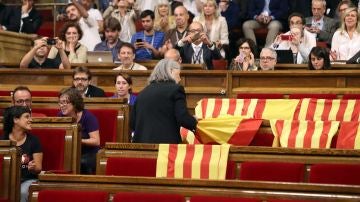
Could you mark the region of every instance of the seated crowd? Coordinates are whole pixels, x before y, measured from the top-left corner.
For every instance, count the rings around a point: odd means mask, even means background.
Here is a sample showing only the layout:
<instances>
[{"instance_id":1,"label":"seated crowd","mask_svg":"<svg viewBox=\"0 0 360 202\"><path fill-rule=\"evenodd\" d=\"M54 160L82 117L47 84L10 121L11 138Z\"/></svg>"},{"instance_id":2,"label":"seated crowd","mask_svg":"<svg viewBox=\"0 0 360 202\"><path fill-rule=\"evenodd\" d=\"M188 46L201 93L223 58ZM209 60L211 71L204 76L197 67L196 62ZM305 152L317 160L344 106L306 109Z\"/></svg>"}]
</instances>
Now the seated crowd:
<instances>
[{"instance_id":1,"label":"seated crowd","mask_svg":"<svg viewBox=\"0 0 360 202\"><path fill-rule=\"evenodd\" d=\"M250 71L261 69L258 54L262 48L269 48L276 51L279 57L274 60L280 63L290 63L299 64L308 63L310 68L309 54L314 47L324 47L331 61L342 61L349 60L360 50L359 29L359 15L356 1L345 0L341 1L313 0L304 1L302 7L298 7L299 2L288 0L249 0L245 1L213 0L196 1L196 6L191 4L187 1L178 1L158 0L147 3L142 1L124 0L103 1L95 2L91 0L70 0L57 19L65 20L61 30L54 39L46 37L38 37L34 42L34 47L25 55L20 63L20 68L53 68L68 69L72 63L84 63L88 62L87 53L94 51L107 51L112 53L112 62L122 64L114 70L124 69L141 70L147 69L132 62L124 62L124 54L120 50L124 44L133 51L133 59L137 62L162 59L166 51L173 48L178 49L183 63L196 64L204 64L205 69L214 69L214 60L227 60L229 65L224 64L223 69ZM41 27L41 17L32 0L23 0L21 7L13 7L0 3L0 30L7 30L11 31L36 34ZM286 54L285 60L277 60L281 55ZM265 30L266 37L261 36L261 30ZM16 18L9 17L16 14Z\"/></svg>"}]
</instances>

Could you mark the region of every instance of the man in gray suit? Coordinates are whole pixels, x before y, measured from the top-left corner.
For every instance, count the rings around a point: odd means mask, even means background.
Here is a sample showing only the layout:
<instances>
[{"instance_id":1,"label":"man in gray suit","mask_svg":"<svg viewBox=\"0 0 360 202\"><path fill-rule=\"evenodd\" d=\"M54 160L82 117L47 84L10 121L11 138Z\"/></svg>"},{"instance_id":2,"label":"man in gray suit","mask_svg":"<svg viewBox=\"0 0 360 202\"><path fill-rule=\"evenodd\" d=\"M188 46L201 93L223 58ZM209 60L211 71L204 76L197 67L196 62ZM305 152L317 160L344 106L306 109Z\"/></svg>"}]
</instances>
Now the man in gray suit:
<instances>
[{"instance_id":1,"label":"man in gray suit","mask_svg":"<svg viewBox=\"0 0 360 202\"><path fill-rule=\"evenodd\" d=\"M318 41L321 41L330 42L332 38L332 36L336 30L336 24L335 20L324 15L326 10L326 1L324 0L312 0L312 12L313 16L311 17L307 17L306 20L306 29L317 36Z\"/></svg>"}]
</instances>

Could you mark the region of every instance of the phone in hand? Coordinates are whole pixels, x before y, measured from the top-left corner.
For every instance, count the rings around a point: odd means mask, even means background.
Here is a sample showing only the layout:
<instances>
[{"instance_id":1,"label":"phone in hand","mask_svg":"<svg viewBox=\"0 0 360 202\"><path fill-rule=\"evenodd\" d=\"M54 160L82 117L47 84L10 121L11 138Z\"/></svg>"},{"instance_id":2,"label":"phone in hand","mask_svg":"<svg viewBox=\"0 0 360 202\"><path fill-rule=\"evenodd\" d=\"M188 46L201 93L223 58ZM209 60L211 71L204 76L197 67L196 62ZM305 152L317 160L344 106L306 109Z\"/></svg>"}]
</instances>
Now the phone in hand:
<instances>
[{"instance_id":1,"label":"phone in hand","mask_svg":"<svg viewBox=\"0 0 360 202\"><path fill-rule=\"evenodd\" d=\"M52 38L48 38L47 41L47 45L56 45L56 39Z\"/></svg>"},{"instance_id":2,"label":"phone in hand","mask_svg":"<svg viewBox=\"0 0 360 202\"><path fill-rule=\"evenodd\" d=\"M137 39L136 40L137 43L143 42L144 41L140 38L139 38Z\"/></svg>"},{"instance_id":3,"label":"phone in hand","mask_svg":"<svg viewBox=\"0 0 360 202\"><path fill-rule=\"evenodd\" d=\"M291 41L292 39L292 35L281 35L281 40L287 41Z\"/></svg>"},{"instance_id":4,"label":"phone in hand","mask_svg":"<svg viewBox=\"0 0 360 202\"><path fill-rule=\"evenodd\" d=\"M243 52L241 51L240 50L239 54L235 59L236 62L239 63L243 63L244 61L245 56Z\"/></svg>"},{"instance_id":5,"label":"phone in hand","mask_svg":"<svg viewBox=\"0 0 360 202\"><path fill-rule=\"evenodd\" d=\"M193 36L192 41L195 41L199 39L200 37L200 32L198 32Z\"/></svg>"}]
</instances>

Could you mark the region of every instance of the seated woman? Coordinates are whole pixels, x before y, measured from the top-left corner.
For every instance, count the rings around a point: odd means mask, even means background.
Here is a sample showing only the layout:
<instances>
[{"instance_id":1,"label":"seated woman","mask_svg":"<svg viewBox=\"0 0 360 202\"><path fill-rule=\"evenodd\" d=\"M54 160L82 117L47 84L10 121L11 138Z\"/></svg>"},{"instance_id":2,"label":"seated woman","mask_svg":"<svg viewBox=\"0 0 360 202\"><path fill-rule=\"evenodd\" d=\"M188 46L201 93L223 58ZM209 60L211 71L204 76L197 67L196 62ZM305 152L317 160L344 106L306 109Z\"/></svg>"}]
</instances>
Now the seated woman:
<instances>
[{"instance_id":1,"label":"seated woman","mask_svg":"<svg viewBox=\"0 0 360 202\"><path fill-rule=\"evenodd\" d=\"M65 52L69 59L70 63L86 63L87 61L87 48L79 42L83 35L82 29L80 27L78 23L74 22L67 22L61 29L59 38L65 42L64 48ZM57 60L61 59L60 58L59 52L56 48L52 47L49 53L48 58L54 58Z\"/></svg>"},{"instance_id":2,"label":"seated woman","mask_svg":"<svg viewBox=\"0 0 360 202\"><path fill-rule=\"evenodd\" d=\"M243 38L238 41L239 46L238 51L239 49L239 54L237 57L233 59L230 65L230 69L233 70L251 71L255 71L258 69L257 68L255 64L255 57L256 49L257 49L255 44L251 39Z\"/></svg>"},{"instance_id":3,"label":"seated woman","mask_svg":"<svg viewBox=\"0 0 360 202\"><path fill-rule=\"evenodd\" d=\"M42 169L42 163L43 155L39 139L35 136L30 134L31 126L32 121L30 108L22 106L13 106L8 108L4 112L4 129L3 127L4 134L3 138L6 140L10 140L15 141L17 146L20 148L21 162L21 202L24 202L28 200L28 190L31 184L37 181L38 175Z\"/></svg>"},{"instance_id":4,"label":"seated woman","mask_svg":"<svg viewBox=\"0 0 360 202\"><path fill-rule=\"evenodd\" d=\"M83 98L79 91L74 88L68 88L60 92L59 99L59 104L60 110L59 116L65 117L72 117L75 124L76 123L81 124L81 135L82 137L81 142L82 146L81 153L81 174L95 174L96 166L96 153L98 152L100 143L99 126L97 118L89 111L84 108Z\"/></svg>"},{"instance_id":5,"label":"seated woman","mask_svg":"<svg viewBox=\"0 0 360 202\"><path fill-rule=\"evenodd\" d=\"M330 69L331 67L329 53L328 49L323 47L314 47L311 51L309 55L309 61L308 66L309 70L323 70Z\"/></svg>"},{"instance_id":6,"label":"seated woman","mask_svg":"<svg viewBox=\"0 0 360 202\"><path fill-rule=\"evenodd\" d=\"M116 76L115 81L115 85L116 91L112 98L125 98L128 100L128 104L132 106L134 105L136 98L136 94L135 96L132 92L132 80L130 76L128 74L124 73L120 73Z\"/></svg>"},{"instance_id":7,"label":"seated woman","mask_svg":"<svg viewBox=\"0 0 360 202\"><path fill-rule=\"evenodd\" d=\"M130 43L123 43L119 50L118 55L118 57L121 63L121 65L113 69L114 70L146 70L148 69L144 66L134 62L135 56L135 50L134 46Z\"/></svg>"},{"instance_id":8,"label":"seated woman","mask_svg":"<svg viewBox=\"0 0 360 202\"><path fill-rule=\"evenodd\" d=\"M170 28L171 29L175 28L176 24L175 23L175 18L171 13L171 9L168 0L159 0L158 3L155 8L154 12L155 16L154 23L154 29L157 31L167 32Z\"/></svg>"}]
</instances>

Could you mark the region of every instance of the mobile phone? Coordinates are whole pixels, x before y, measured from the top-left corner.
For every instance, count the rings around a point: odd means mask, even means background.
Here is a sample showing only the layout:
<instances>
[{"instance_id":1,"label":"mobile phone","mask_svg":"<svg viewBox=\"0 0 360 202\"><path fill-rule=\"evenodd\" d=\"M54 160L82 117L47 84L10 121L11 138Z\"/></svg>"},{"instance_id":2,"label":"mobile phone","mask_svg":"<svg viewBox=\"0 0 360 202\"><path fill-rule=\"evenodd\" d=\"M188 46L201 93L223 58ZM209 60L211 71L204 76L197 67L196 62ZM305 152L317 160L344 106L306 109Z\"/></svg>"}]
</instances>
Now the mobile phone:
<instances>
[{"instance_id":1,"label":"mobile phone","mask_svg":"<svg viewBox=\"0 0 360 202\"><path fill-rule=\"evenodd\" d=\"M136 42L142 42L144 41L140 38L136 39Z\"/></svg>"},{"instance_id":2,"label":"mobile phone","mask_svg":"<svg viewBox=\"0 0 360 202\"><path fill-rule=\"evenodd\" d=\"M56 45L56 39L52 38L48 38L47 41L47 45Z\"/></svg>"},{"instance_id":3,"label":"mobile phone","mask_svg":"<svg viewBox=\"0 0 360 202\"><path fill-rule=\"evenodd\" d=\"M200 32L198 32L193 36L192 41L195 41L199 39L200 37Z\"/></svg>"},{"instance_id":4,"label":"mobile phone","mask_svg":"<svg viewBox=\"0 0 360 202\"><path fill-rule=\"evenodd\" d=\"M292 40L292 36L290 35L281 35L281 40L289 41Z\"/></svg>"}]
</instances>

